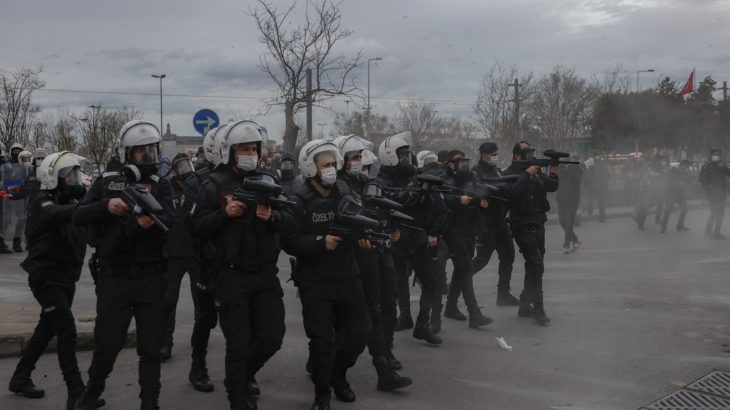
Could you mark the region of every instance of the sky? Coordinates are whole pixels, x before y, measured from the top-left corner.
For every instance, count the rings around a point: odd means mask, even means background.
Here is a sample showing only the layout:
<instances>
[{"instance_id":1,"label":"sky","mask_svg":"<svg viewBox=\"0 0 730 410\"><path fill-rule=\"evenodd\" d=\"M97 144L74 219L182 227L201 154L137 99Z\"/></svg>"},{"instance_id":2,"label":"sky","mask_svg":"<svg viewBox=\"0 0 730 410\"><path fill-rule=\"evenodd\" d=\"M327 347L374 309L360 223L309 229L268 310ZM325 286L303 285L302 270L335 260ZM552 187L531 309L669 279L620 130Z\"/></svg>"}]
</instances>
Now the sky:
<instances>
[{"instance_id":1,"label":"sky","mask_svg":"<svg viewBox=\"0 0 730 410\"><path fill-rule=\"evenodd\" d=\"M396 116L398 101L415 99L435 102L439 113L470 117L481 79L495 60L541 76L557 64L574 68L581 77L597 75L620 62L635 82L636 70L655 69L654 73L641 73L640 88L649 88L666 75L681 85L696 66L698 80L710 74L721 83L730 78L730 0L586 0L342 0L342 26L354 32L337 45L336 52L351 57L361 50L365 58L383 58L370 66L371 104L375 113ZM258 68L260 55L266 51L258 39L257 29L247 11L257 3L253 0L124 0L0 0L0 70L42 66L46 88L34 96L49 116L60 110L77 112L90 105L110 107L133 106L140 110L148 121L159 124L159 81L150 75L163 73L163 119L177 135L195 135L192 115L201 108L214 109L222 119L252 119L265 126L274 139L284 133L283 108L265 104L275 90L272 80ZM314 110L314 135L329 134L335 119L329 110ZM347 104L342 100L330 104L335 111L361 109L364 103L361 99ZM367 90L367 70L365 64L355 72L357 86ZM297 25L302 21L305 2L301 0L290 24ZM277 7L288 7L290 0L271 0ZM52 90L95 91L85 93Z\"/></svg>"}]
</instances>

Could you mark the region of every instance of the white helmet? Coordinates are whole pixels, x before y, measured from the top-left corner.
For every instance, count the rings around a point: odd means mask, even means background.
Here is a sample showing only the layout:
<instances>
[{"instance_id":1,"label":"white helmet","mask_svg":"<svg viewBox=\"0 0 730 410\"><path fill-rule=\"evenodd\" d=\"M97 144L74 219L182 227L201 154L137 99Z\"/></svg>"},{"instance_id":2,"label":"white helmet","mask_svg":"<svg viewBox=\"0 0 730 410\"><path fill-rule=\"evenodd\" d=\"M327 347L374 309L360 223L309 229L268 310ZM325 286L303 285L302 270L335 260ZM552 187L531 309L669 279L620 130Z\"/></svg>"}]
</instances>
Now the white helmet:
<instances>
[{"instance_id":1,"label":"white helmet","mask_svg":"<svg viewBox=\"0 0 730 410\"><path fill-rule=\"evenodd\" d=\"M57 188L59 183L59 178L65 178L69 172L76 172L75 184L79 186L83 184L81 177L80 164L78 156L68 151L62 151L47 156L40 165L37 171L37 174L41 184L40 188L44 190L52 190Z\"/></svg>"},{"instance_id":2,"label":"white helmet","mask_svg":"<svg viewBox=\"0 0 730 410\"><path fill-rule=\"evenodd\" d=\"M427 164L433 162L437 162L438 158L437 154L432 151L425 150L419 152L416 156L418 168L423 168Z\"/></svg>"},{"instance_id":3,"label":"white helmet","mask_svg":"<svg viewBox=\"0 0 730 410\"><path fill-rule=\"evenodd\" d=\"M26 162L30 163L32 155L30 151L25 150L20 152L18 157L20 162ZM26 160L27 158L27 162Z\"/></svg>"},{"instance_id":4,"label":"white helmet","mask_svg":"<svg viewBox=\"0 0 730 410\"><path fill-rule=\"evenodd\" d=\"M24 150L24 146L21 144L16 142L11 145L10 150L11 151L15 149L19 149Z\"/></svg>"},{"instance_id":5,"label":"white helmet","mask_svg":"<svg viewBox=\"0 0 730 410\"><path fill-rule=\"evenodd\" d=\"M34 160L38 158L46 158L49 154L48 150L44 148L36 148L32 153L32 157Z\"/></svg>"},{"instance_id":6,"label":"white helmet","mask_svg":"<svg viewBox=\"0 0 730 410\"><path fill-rule=\"evenodd\" d=\"M405 139L410 139L411 135L410 131L406 131L386 138L381 144L378 151L378 156L383 166L398 166L399 160L397 153L398 149L411 146Z\"/></svg>"},{"instance_id":7,"label":"white helmet","mask_svg":"<svg viewBox=\"0 0 730 410\"><path fill-rule=\"evenodd\" d=\"M372 166L377 158L373 152L369 149L365 149L362 153L362 165L365 166Z\"/></svg>"},{"instance_id":8,"label":"white helmet","mask_svg":"<svg viewBox=\"0 0 730 410\"><path fill-rule=\"evenodd\" d=\"M360 137L354 134L344 136L340 136L334 139L334 143L339 150L341 155L345 158L349 156L348 154L352 155L363 151L368 148L365 143L368 142Z\"/></svg>"},{"instance_id":9,"label":"white helmet","mask_svg":"<svg viewBox=\"0 0 730 410\"><path fill-rule=\"evenodd\" d=\"M210 137L213 141L212 161L214 165L218 165L221 161L221 146L224 138L223 137L232 123L228 123L223 125L216 128L214 134Z\"/></svg>"},{"instance_id":10,"label":"white helmet","mask_svg":"<svg viewBox=\"0 0 730 410\"><path fill-rule=\"evenodd\" d=\"M119 140L117 146L117 153L122 163L127 163L127 155L132 147L143 146L155 144L157 153L155 158L150 158L151 162L159 163L159 144L161 140L160 133L155 124L140 120L132 120L123 125L119 133Z\"/></svg>"},{"instance_id":11,"label":"white helmet","mask_svg":"<svg viewBox=\"0 0 730 410\"><path fill-rule=\"evenodd\" d=\"M311 178L317 175L317 166L314 158L319 154L325 152L330 152L335 158L337 164L336 168L338 171L342 168L344 161L336 145L332 142L319 139L316 139L309 142L302 147L299 156L299 165L303 178Z\"/></svg>"},{"instance_id":12,"label":"white helmet","mask_svg":"<svg viewBox=\"0 0 730 410\"><path fill-rule=\"evenodd\" d=\"M230 157L230 152L236 145L244 143L257 143L257 151L260 157L262 141L265 139L266 130L254 122L249 120L242 120L228 125L224 134L216 135L216 140L221 139L219 152L221 159L221 163L226 164L233 163Z\"/></svg>"},{"instance_id":13,"label":"white helmet","mask_svg":"<svg viewBox=\"0 0 730 410\"><path fill-rule=\"evenodd\" d=\"M213 151L215 143L214 137L219 127L215 127L210 129L206 134L203 141L203 150L205 159L210 162L213 162L214 155Z\"/></svg>"}]
</instances>

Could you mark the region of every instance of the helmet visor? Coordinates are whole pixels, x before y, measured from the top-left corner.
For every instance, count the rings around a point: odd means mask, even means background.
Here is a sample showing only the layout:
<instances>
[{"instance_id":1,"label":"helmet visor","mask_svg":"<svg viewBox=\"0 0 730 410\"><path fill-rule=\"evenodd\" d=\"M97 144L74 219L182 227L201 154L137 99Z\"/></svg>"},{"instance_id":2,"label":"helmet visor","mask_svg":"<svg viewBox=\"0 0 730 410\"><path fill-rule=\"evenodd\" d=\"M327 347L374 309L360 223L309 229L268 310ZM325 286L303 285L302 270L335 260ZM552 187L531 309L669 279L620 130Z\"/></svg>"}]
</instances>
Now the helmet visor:
<instances>
[{"instance_id":1,"label":"helmet visor","mask_svg":"<svg viewBox=\"0 0 730 410\"><path fill-rule=\"evenodd\" d=\"M152 144L148 145L140 146L135 146L130 149L129 157L132 163L139 165L158 165L160 162L159 156L159 152L157 144Z\"/></svg>"},{"instance_id":2,"label":"helmet visor","mask_svg":"<svg viewBox=\"0 0 730 410\"><path fill-rule=\"evenodd\" d=\"M69 167L63 168L59 170L58 177L63 181L64 185L71 187L76 186L83 186L83 176L81 171L80 166L73 166Z\"/></svg>"},{"instance_id":3,"label":"helmet visor","mask_svg":"<svg viewBox=\"0 0 730 410\"><path fill-rule=\"evenodd\" d=\"M173 172L177 177L182 176L194 172L194 167L192 163L189 159L184 159L175 162L173 166Z\"/></svg>"}]
</instances>

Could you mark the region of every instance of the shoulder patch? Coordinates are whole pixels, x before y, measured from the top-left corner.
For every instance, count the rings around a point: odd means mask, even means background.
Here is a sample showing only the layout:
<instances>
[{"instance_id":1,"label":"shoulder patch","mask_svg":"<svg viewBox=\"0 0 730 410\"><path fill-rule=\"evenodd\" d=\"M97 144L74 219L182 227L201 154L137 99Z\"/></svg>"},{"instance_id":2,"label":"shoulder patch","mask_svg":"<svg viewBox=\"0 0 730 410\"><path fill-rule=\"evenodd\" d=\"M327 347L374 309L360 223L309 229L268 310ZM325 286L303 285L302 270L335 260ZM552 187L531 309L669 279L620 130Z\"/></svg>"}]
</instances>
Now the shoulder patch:
<instances>
[{"instance_id":1,"label":"shoulder patch","mask_svg":"<svg viewBox=\"0 0 730 410\"><path fill-rule=\"evenodd\" d=\"M44 201L39 205L44 208L50 206L54 204L52 200L51 202L50 200L48 201Z\"/></svg>"},{"instance_id":2,"label":"shoulder patch","mask_svg":"<svg viewBox=\"0 0 730 410\"><path fill-rule=\"evenodd\" d=\"M150 178L152 180L155 182L159 182L160 181L160 177L157 175L151 175Z\"/></svg>"},{"instance_id":3,"label":"shoulder patch","mask_svg":"<svg viewBox=\"0 0 730 410\"><path fill-rule=\"evenodd\" d=\"M120 173L116 171L112 171L108 172L104 172L102 175L102 177L106 178L107 177L116 176L120 175Z\"/></svg>"}]
</instances>

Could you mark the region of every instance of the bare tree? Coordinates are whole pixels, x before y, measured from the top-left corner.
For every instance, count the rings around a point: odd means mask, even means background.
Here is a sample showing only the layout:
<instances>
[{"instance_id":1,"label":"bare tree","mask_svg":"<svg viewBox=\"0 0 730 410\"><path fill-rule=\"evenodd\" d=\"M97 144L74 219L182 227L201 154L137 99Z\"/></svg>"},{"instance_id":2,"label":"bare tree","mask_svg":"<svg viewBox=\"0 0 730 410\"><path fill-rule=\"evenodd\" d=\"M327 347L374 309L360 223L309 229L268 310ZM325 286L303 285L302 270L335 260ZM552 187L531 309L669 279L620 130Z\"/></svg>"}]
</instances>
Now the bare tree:
<instances>
[{"instance_id":1,"label":"bare tree","mask_svg":"<svg viewBox=\"0 0 730 410\"><path fill-rule=\"evenodd\" d=\"M360 90L355 86L353 72L361 63L361 51L352 59L334 53L335 45L353 33L341 27L340 3L329 0L314 1L310 0L306 2L302 24L292 29L292 20L297 4L296 0L284 10L280 10L270 3L263 0L257 0L258 6L249 10L249 14L254 18L260 33L259 41L266 46L267 51L260 56L259 68L271 77L277 87L274 97L270 104L283 104L286 121L284 143L286 149L293 152L300 128L295 121L295 116L310 98L321 103L334 96L342 95L351 96L360 96ZM306 68L312 69L312 89L309 93L306 88Z\"/></svg>"},{"instance_id":2,"label":"bare tree","mask_svg":"<svg viewBox=\"0 0 730 410\"><path fill-rule=\"evenodd\" d=\"M613 66L603 71L602 77L594 76L593 80L594 86L598 88L602 94L618 94L628 92L631 86L631 75L623 68L623 63L619 62Z\"/></svg>"},{"instance_id":3,"label":"bare tree","mask_svg":"<svg viewBox=\"0 0 730 410\"><path fill-rule=\"evenodd\" d=\"M96 170L100 172L104 170L106 164L114 153L116 146L118 133L122 126L127 122L141 117L139 111L133 108L127 107L111 110L98 106L87 108L80 116L75 118L76 123L80 133L83 146L83 155L96 165Z\"/></svg>"},{"instance_id":4,"label":"bare tree","mask_svg":"<svg viewBox=\"0 0 730 410\"><path fill-rule=\"evenodd\" d=\"M40 79L41 69L22 68L12 72L0 71L0 142L8 146L14 142L18 142L24 145L29 141L36 116L40 111L40 106L32 103L32 96L33 92L43 87L44 83Z\"/></svg>"},{"instance_id":5,"label":"bare tree","mask_svg":"<svg viewBox=\"0 0 730 410\"><path fill-rule=\"evenodd\" d=\"M520 103L524 105L531 95L533 73L521 74L515 65L508 67L499 62L495 63L484 76L473 108L477 124L487 139L492 139L500 145L516 138L521 127L521 123L515 119L515 107L514 89L509 85L517 78L521 86L519 92Z\"/></svg>"},{"instance_id":6,"label":"bare tree","mask_svg":"<svg viewBox=\"0 0 730 410\"><path fill-rule=\"evenodd\" d=\"M594 103L600 91L593 85L589 85L586 80L577 76L574 69L561 66L556 66L551 72L543 77L537 82L534 95L529 104L531 120L538 133L547 143L559 148L566 146L573 139L590 136L591 113Z\"/></svg>"},{"instance_id":7,"label":"bare tree","mask_svg":"<svg viewBox=\"0 0 730 410\"><path fill-rule=\"evenodd\" d=\"M409 101L410 102L398 104L398 107L400 112L397 123L401 129L410 131L413 139L413 143L417 145L423 142L428 138L430 134L434 133L440 124L438 114L434 104L425 102Z\"/></svg>"}]
</instances>

